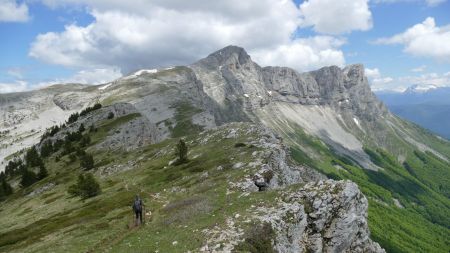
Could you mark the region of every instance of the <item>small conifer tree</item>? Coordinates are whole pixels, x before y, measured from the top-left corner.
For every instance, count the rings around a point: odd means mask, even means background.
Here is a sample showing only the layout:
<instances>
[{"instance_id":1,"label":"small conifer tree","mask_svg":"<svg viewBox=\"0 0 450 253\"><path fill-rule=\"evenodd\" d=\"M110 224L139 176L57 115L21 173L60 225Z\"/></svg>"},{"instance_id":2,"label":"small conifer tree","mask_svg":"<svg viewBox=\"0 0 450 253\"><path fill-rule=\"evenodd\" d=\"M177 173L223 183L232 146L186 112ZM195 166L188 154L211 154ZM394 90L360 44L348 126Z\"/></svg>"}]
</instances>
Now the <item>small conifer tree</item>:
<instances>
[{"instance_id":1,"label":"small conifer tree","mask_svg":"<svg viewBox=\"0 0 450 253\"><path fill-rule=\"evenodd\" d=\"M176 154L178 158L177 162L179 163L183 163L188 161L187 155L188 151L188 148L184 140L182 139L180 139L178 144L177 145L176 150Z\"/></svg>"}]
</instances>

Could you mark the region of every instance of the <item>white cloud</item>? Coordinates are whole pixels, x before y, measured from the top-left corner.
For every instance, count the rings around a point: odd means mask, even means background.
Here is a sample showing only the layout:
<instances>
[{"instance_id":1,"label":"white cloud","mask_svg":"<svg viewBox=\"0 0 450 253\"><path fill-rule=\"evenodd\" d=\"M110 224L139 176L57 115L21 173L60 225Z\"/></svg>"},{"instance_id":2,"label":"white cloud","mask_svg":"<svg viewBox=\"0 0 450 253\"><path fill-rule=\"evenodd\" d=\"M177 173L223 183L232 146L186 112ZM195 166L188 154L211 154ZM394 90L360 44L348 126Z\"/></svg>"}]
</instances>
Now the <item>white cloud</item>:
<instances>
[{"instance_id":1,"label":"white cloud","mask_svg":"<svg viewBox=\"0 0 450 253\"><path fill-rule=\"evenodd\" d=\"M405 90L409 87L414 86L416 90L427 90L431 88L442 87L450 87L450 72L442 74L432 73L425 73L420 75L412 76L403 76L395 78L381 76L372 80L371 81L371 89L374 91L388 90L393 91L399 91L401 92Z\"/></svg>"},{"instance_id":2,"label":"white cloud","mask_svg":"<svg viewBox=\"0 0 450 253\"><path fill-rule=\"evenodd\" d=\"M365 31L372 28L372 15L368 5L368 0L307 0L300 5L300 9L302 17L302 27L312 26L316 32L331 34L339 34L351 32L353 30L358 30Z\"/></svg>"},{"instance_id":3,"label":"white cloud","mask_svg":"<svg viewBox=\"0 0 450 253\"><path fill-rule=\"evenodd\" d=\"M272 49L263 49L254 53L254 58L260 63L264 65L271 65L288 66L300 70L309 70L318 68L327 65L332 65L343 66L345 63L344 54L338 49L344 42L344 40L326 36L316 36L316 37L305 39L297 39L288 44L285 44Z\"/></svg>"},{"instance_id":4,"label":"white cloud","mask_svg":"<svg viewBox=\"0 0 450 253\"><path fill-rule=\"evenodd\" d=\"M404 50L405 52L415 56L427 57L442 61L450 62L450 25L439 27L436 26L434 18L428 17L426 20L409 28L404 32L388 38L381 38L375 41L375 43L382 44L400 44L404 46Z\"/></svg>"},{"instance_id":5,"label":"white cloud","mask_svg":"<svg viewBox=\"0 0 450 253\"><path fill-rule=\"evenodd\" d=\"M366 68L365 71L365 75L368 76L366 77L370 79L379 78L380 76L380 72L378 68L372 68L374 69Z\"/></svg>"},{"instance_id":6,"label":"white cloud","mask_svg":"<svg viewBox=\"0 0 450 253\"><path fill-rule=\"evenodd\" d=\"M0 93L4 93L19 92L40 88L44 88L52 85L59 84L71 83L88 84L101 84L106 83L121 77L122 75L118 69L94 69L92 70L81 70L69 77L65 78L58 78L53 80L40 82L36 83L31 83L25 80L17 80L11 83L0 83Z\"/></svg>"},{"instance_id":7,"label":"white cloud","mask_svg":"<svg viewBox=\"0 0 450 253\"><path fill-rule=\"evenodd\" d=\"M421 72L425 71L425 70L427 66L425 65L421 65L421 66L411 69L412 72Z\"/></svg>"},{"instance_id":8,"label":"white cloud","mask_svg":"<svg viewBox=\"0 0 450 253\"><path fill-rule=\"evenodd\" d=\"M28 90L28 87L27 82L23 81L16 81L12 83L0 83L0 93L5 93L20 92Z\"/></svg>"},{"instance_id":9,"label":"white cloud","mask_svg":"<svg viewBox=\"0 0 450 253\"><path fill-rule=\"evenodd\" d=\"M61 78L36 84L35 87L45 87L56 84L70 83L89 84L101 84L109 82L121 77L122 75L118 69L94 69L92 70L83 70L79 71L72 76L67 78Z\"/></svg>"},{"instance_id":10,"label":"white cloud","mask_svg":"<svg viewBox=\"0 0 450 253\"><path fill-rule=\"evenodd\" d=\"M0 0L0 22L25 22L29 20L28 7L25 3L19 4L14 0Z\"/></svg>"},{"instance_id":11,"label":"white cloud","mask_svg":"<svg viewBox=\"0 0 450 253\"><path fill-rule=\"evenodd\" d=\"M266 65L266 59L274 58L277 64L291 66L301 71L319 66L336 64L341 65L345 62L343 54L336 42L343 40L330 37L326 40L324 36L292 39L300 24L300 11L291 0L251 0L243 2L239 0L210 1L206 0L192 1L176 0L136 0L133 4L120 0L46 0L47 5L57 8L64 6L87 6L95 21L85 27L74 24L66 25L64 32L49 32L38 36L32 44L28 55L48 63L80 68L119 68L124 74L138 69L191 63L222 47L232 44L244 47L257 60ZM322 45L313 46L312 41L319 41ZM264 57L263 52L271 54Z\"/></svg>"}]
</instances>

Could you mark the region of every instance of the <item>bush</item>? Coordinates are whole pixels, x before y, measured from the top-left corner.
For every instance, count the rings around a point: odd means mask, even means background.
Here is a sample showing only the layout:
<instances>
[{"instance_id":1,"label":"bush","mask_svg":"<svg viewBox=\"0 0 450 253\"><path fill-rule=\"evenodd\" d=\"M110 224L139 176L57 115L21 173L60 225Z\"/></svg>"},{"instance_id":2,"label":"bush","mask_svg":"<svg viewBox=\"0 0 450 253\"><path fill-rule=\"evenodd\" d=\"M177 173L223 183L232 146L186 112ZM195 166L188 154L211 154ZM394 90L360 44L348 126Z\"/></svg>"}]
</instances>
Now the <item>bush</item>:
<instances>
[{"instance_id":1,"label":"bush","mask_svg":"<svg viewBox=\"0 0 450 253\"><path fill-rule=\"evenodd\" d=\"M109 112L107 118L108 119L113 119L114 117L114 113L113 112Z\"/></svg>"},{"instance_id":2,"label":"bush","mask_svg":"<svg viewBox=\"0 0 450 253\"><path fill-rule=\"evenodd\" d=\"M180 139L179 142L176 147L176 154L178 158L177 160L177 164L180 164L188 161L187 155L188 151L188 148L184 140Z\"/></svg>"},{"instance_id":3,"label":"bush","mask_svg":"<svg viewBox=\"0 0 450 253\"><path fill-rule=\"evenodd\" d=\"M69 187L68 192L70 195L75 196L82 197L80 198L85 199L99 195L101 192L100 186L99 184L91 173L87 173L86 175L80 174L77 180L77 183Z\"/></svg>"},{"instance_id":4,"label":"bush","mask_svg":"<svg viewBox=\"0 0 450 253\"><path fill-rule=\"evenodd\" d=\"M80 157L80 166L86 170L90 170L94 168L94 160L92 155L85 153L81 156Z\"/></svg>"},{"instance_id":5,"label":"bush","mask_svg":"<svg viewBox=\"0 0 450 253\"><path fill-rule=\"evenodd\" d=\"M272 241L275 237L275 233L269 223L262 224L256 224L251 227L245 234L245 240L239 243L235 248L238 252L264 253L272 253L277 252L273 248Z\"/></svg>"},{"instance_id":6,"label":"bush","mask_svg":"<svg viewBox=\"0 0 450 253\"><path fill-rule=\"evenodd\" d=\"M79 133L83 133L85 131L85 127L83 123L81 123L78 130Z\"/></svg>"},{"instance_id":7,"label":"bush","mask_svg":"<svg viewBox=\"0 0 450 253\"><path fill-rule=\"evenodd\" d=\"M234 147L237 148L241 147L245 147L247 145L245 143L237 142L239 143L235 143Z\"/></svg>"}]
</instances>

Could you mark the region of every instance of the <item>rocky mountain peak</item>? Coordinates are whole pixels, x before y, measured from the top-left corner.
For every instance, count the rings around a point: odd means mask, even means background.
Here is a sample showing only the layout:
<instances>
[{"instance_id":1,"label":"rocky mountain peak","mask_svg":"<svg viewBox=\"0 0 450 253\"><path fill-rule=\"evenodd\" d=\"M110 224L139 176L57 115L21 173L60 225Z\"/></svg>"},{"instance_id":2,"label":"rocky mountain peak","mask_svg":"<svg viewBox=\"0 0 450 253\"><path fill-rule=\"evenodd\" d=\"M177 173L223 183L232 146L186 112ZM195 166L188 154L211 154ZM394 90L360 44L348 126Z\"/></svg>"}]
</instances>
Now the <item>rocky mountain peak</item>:
<instances>
[{"instance_id":1,"label":"rocky mountain peak","mask_svg":"<svg viewBox=\"0 0 450 253\"><path fill-rule=\"evenodd\" d=\"M232 45L228 46L223 48L209 55L204 59L200 61L211 66L236 65L234 64L242 65L252 60L247 53L244 48Z\"/></svg>"}]
</instances>

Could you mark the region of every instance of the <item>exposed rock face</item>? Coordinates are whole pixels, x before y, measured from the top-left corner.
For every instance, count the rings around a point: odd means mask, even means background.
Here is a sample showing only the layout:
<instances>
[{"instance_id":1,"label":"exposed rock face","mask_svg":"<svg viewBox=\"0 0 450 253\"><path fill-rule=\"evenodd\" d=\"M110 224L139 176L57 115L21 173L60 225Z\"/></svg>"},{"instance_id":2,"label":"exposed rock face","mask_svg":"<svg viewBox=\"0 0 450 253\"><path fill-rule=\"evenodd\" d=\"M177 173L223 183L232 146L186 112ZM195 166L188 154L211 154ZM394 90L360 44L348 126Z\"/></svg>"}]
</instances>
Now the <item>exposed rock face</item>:
<instances>
[{"instance_id":1,"label":"exposed rock face","mask_svg":"<svg viewBox=\"0 0 450 253\"><path fill-rule=\"evenodd\" d=\"M0 94L0 134L0 152L0 171L2 171L5 165L4 158L18 151L31 146L39 142L40 137L46 128L63 123L71 114L96 101L96 93L85 89L89 86L83 85L72 84L68 85L57 85L43 89L29 92L5 94Z\"/></svg>"},{"instance_id":2,"label":"exposed rock face","mask_svg":"<svg viewBox=\"0 0 450 253\"><path fill-rule=\"evenodd\" d=\"M75 122L62 129L52 137L48 137L45 141L50 141L63 140L69 132L77 132L81 124L83 124L87 130L91 125L95 127L100 122L107 119L109 114L111 113L115 116L112 120L122 117L129 117L126 121L119 125L115 128L111 129L104 141L96 145L97 148L114 150L117 149L131 150L142 146L158 142L161 139L156 130L156 126L140 114L133 105L126 103L117 103L113 105L104 107L81 117Z\"/></svg>"},{"instance_id":3,"label":"exposed rock face","mask_svg":"<svg viewBox=\"0 0 450 253\"><path fill-rule=\"evenodd\" d=\"M248 163L236 162L232 169L245 171L247 175L243 177L241 181L228 181L227 195L237 192L242 196L247 196L252 192L259 191L254 182L267 183L267 190L276 195L275 200L261 202L238 214L226 218L225 226L220 226L209 229L203 231L207 239L200 252L231 252L248 238L245 231L255 227L262 227L268 224L273 232L270 244L276 252L283 253L314 252L341 252L380 253L385 252L376 242L371 241L367 221L368 201L353 182L328 180L322 175L306 167L296 165L290 162L289 153L285 147L281 138L269 128L263 126L246 123L230 123L201 134L201 139L206 142L218 135L223 139L239 138L243 133L256 137L246 144L258 147L258 151L252 153L252 161ZM253 238L268 238L266 235Z\"/></svg>"},{"instance_id":4,"label":"exposed rock face","mask_svg":"<svg viewBox=\"0 0 450 253\"><path fill-rule=\"evenodd\" d=\"M368 204L367 200L359 190L356 184L349 181L339 181L327 180L307 184L298 191L284 193L281 201L275 207L264 210L265 215L255 216L262 222L270 223L276 234L273 245L278 252L344 252L385 252L379 245L371 240L367 223L367 212Z\"/></svg>"}]
</instances>

